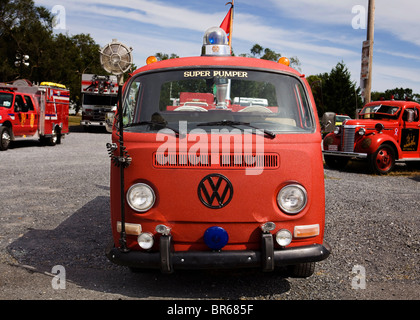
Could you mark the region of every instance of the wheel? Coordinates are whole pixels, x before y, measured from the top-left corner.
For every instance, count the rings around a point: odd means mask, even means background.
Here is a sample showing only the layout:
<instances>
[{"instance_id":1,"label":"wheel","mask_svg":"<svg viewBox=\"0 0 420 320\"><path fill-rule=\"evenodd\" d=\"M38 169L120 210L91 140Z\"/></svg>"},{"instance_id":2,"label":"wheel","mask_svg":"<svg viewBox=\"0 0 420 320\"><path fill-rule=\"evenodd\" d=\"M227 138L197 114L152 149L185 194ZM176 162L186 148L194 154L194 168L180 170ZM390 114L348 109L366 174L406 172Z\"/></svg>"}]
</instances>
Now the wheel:
<instances>
[{"instance_id":1,"label":"wheel","mask_svg":"<svg viewBox=\"0 0 420 320\"><path fill-rule=\"evenodd\" d=\"M61 129L57 129L57 139L56 144L61 144L62 140L62 138Z\"/></svg>"},{"instance_id":2,"label":"wheel","mask_svg":"<svg viewBox=\"0 0 420 320\"><path fill-rule=\"evenodd\" d=\"M54 146L61 143L61 135L60 130L56 128L53 132L51 136L48 138L47 139L47 144L50 146Z\"/></svg>"},{"instance_id":3,"label":"wheel","mask_svg":"<svg viewBox=\"0 0 420 320\"><path fill-rule=\"evenodd\" d=\"M10 130L8 127L0 127L0 150L7 150L9 146L11 141L11 137Z\"/></svg>"},{"instance_id":4,"label":"wheel","mask_svg":"<svg viewBox=\"0 0 420 320\"><path fill-rule=\"evenodd\" d=\"M295 265L289 266L289 272L291 277L298 278L305 278L309 277L314 274L315 268L315 262L305 262L307 263L303 263Z\"/></svg>"},{"instance_id":5,"label":"wheel","mask_svg":"<svg viewBox=\"0 0 420 320\"><path fill-rule=\"evenodd\" d=\"M47 144L51 146L55 146L57 142L57 132L54 130L52 134L47 140Z\"/></svg>"},{"instance_id":6,"label":"wheel","mask_svg":"<svg viewBox=\"0 0 420 320\"><path fill-rule=\"evenodd\" d=\"M324 158L325 162L329 168L334 169L339 169L337 170L343 169L345 168L349 160L347 157L325 155Z\"/></svg>"},{"instance_id":7,"label":"wheel","mask_svg":"<svg viewBox=\"0 0 420 320\"><path fill-rule=\"evenodd\" d=\"M377 174L386 174L390 172L394 168L395 162L395 152L392 146L385 144L379 147L370 157L370 165L373 172Z\"/></svg>"}]
</instances>

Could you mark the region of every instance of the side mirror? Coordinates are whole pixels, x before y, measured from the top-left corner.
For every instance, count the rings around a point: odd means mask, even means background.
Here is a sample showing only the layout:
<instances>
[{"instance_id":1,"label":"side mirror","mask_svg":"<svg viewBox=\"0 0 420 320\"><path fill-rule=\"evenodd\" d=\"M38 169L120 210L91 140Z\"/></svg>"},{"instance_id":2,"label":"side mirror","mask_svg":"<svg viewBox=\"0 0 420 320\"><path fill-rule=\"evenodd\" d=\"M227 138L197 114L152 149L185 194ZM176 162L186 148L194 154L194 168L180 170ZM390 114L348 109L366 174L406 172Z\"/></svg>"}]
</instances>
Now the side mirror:
<instances>
[{"instance_id":1,"label":"side mirror","mask_svg":"<svg viewBox=\"0 0 420 320\"><path fill-rule=\"evenodd\" d=\"M404 120L408 122L413 122L415 117L415 111L412 109L406 109L405 112L404 116Z\"/></svg>"},{"instance_id":2,"label":"side mirror","mask_svg":"<svg viewBox=\"0 0 420 320\"><path fill-rule=\"evenodd\" d=\"M106 131L111 133L112 132L112 128L113 126L115 113L113 112L107 112L105 115L105 125Z\"/></svg>"},{"instance_id":3,"label":"side mirror","mask_svg":"<svg viewBox=\"0 0 420 320\"><path fill-rule=\"evenodd\" d=\"M336 114L332 112L327 112L323 114L321 122L322 127L322 131L327 133L332 132L335 128L336 118Z\"/></svg>"}]
</instances>

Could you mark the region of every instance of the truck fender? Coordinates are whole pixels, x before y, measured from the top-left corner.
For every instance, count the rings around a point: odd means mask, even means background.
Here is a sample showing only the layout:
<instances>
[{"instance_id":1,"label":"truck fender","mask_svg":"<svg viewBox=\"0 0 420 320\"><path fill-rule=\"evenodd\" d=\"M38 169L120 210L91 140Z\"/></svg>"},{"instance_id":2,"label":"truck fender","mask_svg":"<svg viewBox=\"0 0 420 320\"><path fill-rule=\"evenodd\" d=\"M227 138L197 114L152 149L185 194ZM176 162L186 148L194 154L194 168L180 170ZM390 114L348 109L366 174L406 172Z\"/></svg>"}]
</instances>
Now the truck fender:
<instances>
[{"instance_id":1,"label":"truck fender","mask_svg":"<svg viewBox=\"0 0 420 320\"><path fill-rule=\"evenodd\" d=\"M52 134L46 135L41 136L40 139L42 143L50 146L54 146L61 143L61 128L59 125L55 125L52 130Z\"/></svg>"},{"instance_id":2,"label":"truck fender","mask_svg":"<svg viewBox=\"0 0 420 320\"><path fill-rule=\"evenodd\" d=\"M2 123L0 123L0 127L5 126L3 127L7 127L9 128L9 132L12 140L14 140L13 126L11 122L10 121L6 121Z\"/></svg>"},{"instance_id":3,"label":"truck fender","mask_svg":"<svg viewBox=\"0 0 420 320\"><path fill-rule=\"evenodd\" d=\"M377 138L371 138L372 142L369 153L371 154L375 152L381 145L386 144L391 145L394 149L396 157L396 160L400 158L402 153L401 149L397 141L389 136L380 134L375 134L377 135L373 136Z\"/></svg>"}]
</instances>

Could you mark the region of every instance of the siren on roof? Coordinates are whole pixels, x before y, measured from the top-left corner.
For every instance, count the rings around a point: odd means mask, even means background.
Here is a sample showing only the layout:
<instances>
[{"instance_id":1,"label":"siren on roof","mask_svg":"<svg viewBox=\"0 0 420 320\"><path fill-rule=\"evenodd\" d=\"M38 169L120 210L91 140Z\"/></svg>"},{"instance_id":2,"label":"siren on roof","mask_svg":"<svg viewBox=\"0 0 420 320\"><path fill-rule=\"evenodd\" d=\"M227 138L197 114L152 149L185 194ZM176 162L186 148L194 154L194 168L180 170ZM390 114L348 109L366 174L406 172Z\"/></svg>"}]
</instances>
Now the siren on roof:
<instances>
[{"instance_id":1,"label":"siren on roof","mask_svg":"<svg viewBox=\"0 0 420 320\"><path fill-rule=\"evenodd\" d=\"M205 33L203 39L202 56L230 56L231 54L227 36L225 31L218 27L210 27Z\"/></svg>"}]
</instances>

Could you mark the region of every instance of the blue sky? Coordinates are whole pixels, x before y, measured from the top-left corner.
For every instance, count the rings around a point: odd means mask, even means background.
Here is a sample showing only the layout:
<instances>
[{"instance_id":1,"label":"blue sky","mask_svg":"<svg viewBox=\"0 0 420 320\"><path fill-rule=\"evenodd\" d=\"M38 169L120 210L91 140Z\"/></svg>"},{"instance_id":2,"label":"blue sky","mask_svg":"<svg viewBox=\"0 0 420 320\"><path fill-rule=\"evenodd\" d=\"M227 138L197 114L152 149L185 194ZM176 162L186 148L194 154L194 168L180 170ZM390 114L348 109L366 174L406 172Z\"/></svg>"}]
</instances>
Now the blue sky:
<instances>
[{"instance_id":1,"label":"blue sky","mask_svg":"<svg viewBox=\"0 0 420 320\"><path fill-rule=\"evenodd\" d=\"M359 86L360 78L362 41L366 40L366 29L353 27L354 23L365 22L361 9L365 9L367 16L368 0L266 0L262 1L250 0L236 0L232 42L234 54L249 53L251 47L257 43L287 57L294 56L298 57L301 63L301 72L308 76L330 71L339 62L343 61L351 72L353 81ZM174 53L182 57L199 55L201 51L202 39L205 30L212 26L219 26L228 11L227 0L74 0L70 1L50 0L34 0L35 4L53 10L54 6L61 5L60 13L63 18L56 31L70 34L89 33L99 45L104 46L115 38L133 48L134 63L139 67L144 65L147 57L157 52ZM375 15L375 34L372 90L381 91L397 87L410 88L416 93L420 93L420 2L411 0L377 0Z\"/></svg>"}]
</instances>

